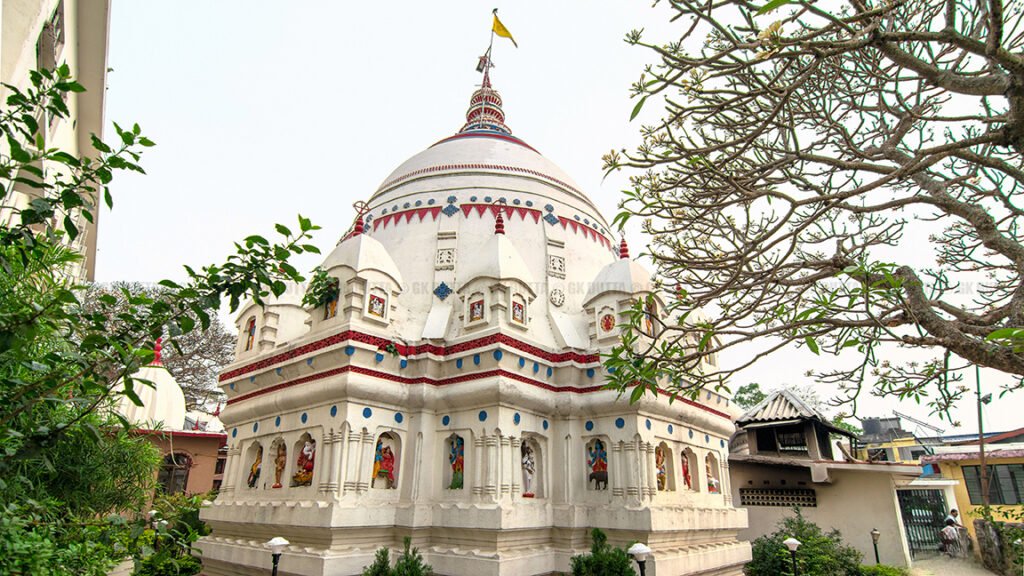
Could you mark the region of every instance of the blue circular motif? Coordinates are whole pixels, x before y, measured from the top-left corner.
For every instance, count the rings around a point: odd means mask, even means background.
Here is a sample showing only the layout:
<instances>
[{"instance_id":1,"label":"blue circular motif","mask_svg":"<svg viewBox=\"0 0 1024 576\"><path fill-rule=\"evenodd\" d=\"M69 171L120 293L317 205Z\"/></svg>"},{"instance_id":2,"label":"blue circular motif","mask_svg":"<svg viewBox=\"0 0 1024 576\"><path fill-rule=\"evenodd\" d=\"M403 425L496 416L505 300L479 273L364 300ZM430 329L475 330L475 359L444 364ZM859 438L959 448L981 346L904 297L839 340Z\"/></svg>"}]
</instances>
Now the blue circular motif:
<instances>
[{"instance_id":1,"label":"blue circular motif","mask_svg":"<svg viewBox=\"0 0 1024 576\"><path fill-rule=\"evenodd\" d=\"M447 426L450 424L450 416L446 415L442 417L442 425Z\"/></svg>"},{"instance_id":2,"label":"blue circular motif","mask_svg":"<svg viewBox=\"0 0 1024 576\"><path fill-rule=\"evenodd\" d=\"M282 367L281 369L280 367L275 369L275 373L279 376L280 376L282 372Z\"/></svg>"},{"instance_id":3,"label":"blue circular motif","mask_svg":"<svg viewBox=\"0 0 1024 576\"><path fill-rule=\"evenodd\" d=\"M528 199L525 203L525 204L527 207L531 207L533 206L533 202L529 200Z\"/></svg>"},{"instance_id":4,"label":"blue circular motif","mask_svg":"<svg viewBox=\"0 0 1024 576\"><path fill-rule=\"evenodd\" d=\"M549 204L548 204L543 208L548 212L553 212L554 208L553 205Z\"/></svg>"},{"instance_id":5,"label":"blue circular motif","mask_svg":"<svg viewBox=\"0 0 1024 576\"><path fill-rule=\"evenodd\" d=\"M255 376L251 376L249 379L250 383L254 383L256 379L256 377Z\"/></svg>"},{"instance_id":6,"label":"blue circular motif","mask_svg":"<svg viewBox=\"0 0 1024 576\"><path fill-rule=\"evenodd\" d=\"M668 429L668 433L671 434L674 432L674 428L672 424L669 424L667 428Z\"/></svg>"},{"instance_id":7,"label":"blue circular motif","mask_svg":"<svg viewBox=\"0 0 1024 576\"><path fill-rule=\"evenodd\" d=\"M616 368L614 367L610 367L609 366L608 371L610 374L614 374L616 370Z\"/></svg>"},{"instance_id":8,"label":"blue circular motif","mask_svg":"<svg viewBox=\"0 0 1024 576\"><path fill-rule=\"evenodd\" d=\"M552 367L548 367L546 371L547 377L551 377L553 374L553 369Z\"/></svg>"},{"instance_id":9,"label":"blue circular motif","mask_svg":"<svg viewBox=\"0 0 1024 576\"><path fill-rule=\"evenodd\" d=\"M414 205L418 207L422 205L422 200L416 200Z\"/></svg>"},{"instance_id":10,"label":"blue circular motif","mask_svg":"<svg viewBox=\"0 0 1024 576\"><path fill-rule=\"evenodd\" d=\"M620 429L624 428L625 424L625 423L624 419L620 417L615 420L615 426Z\"/></svg>"},{"instance_id":11,"label":"blue circular motif","mask_svg":"<svg viewBox=\"0 0 1024 576\"><path fill-rule=\"evenodd\" d=\"M392 211L396 211L400 208L399 207L397 204L392 207Z\"/></svg>"},{"instance_id":12,"label":"blue circular motif","mask_svg":"<svg viewBox=\"0 0 1024 576\"><path fill-rule=\"evenodd\" d=\"M338 412L338 409L336 405L330 408L330 416L332 417L336 417Z\"/></svg>"},{"instance_id":13,"label":"blue circular motif","mask_svg":"<svg viewBox=\"0 0 1024 576\"><path fill-rule=\"evenodd\" d=\"M504 197L500 197L498 200L499 203L507 203L507 199Z\"/></svg>"},{"instance_id":14,"label":"blue circular motif","mask_svg":"<svg viewBox=\"0 0 1024 576\"><path fill-rule=\"evenodd\" d=\"M588 225L590 224L590 223L589 219L585 218L584 219L584 223Z\"/></svg>"},{"instance_id":15,"label":"blue circular motif","mask_svg":"<svg viewBox=\"0 0 1024 576\"><path fill-rule=\"evenodd\" d=\"M503 353L501 350L494 350L493 355L494 359L499 361L502 359Z\"/></svg>"},{"instance_id":16,"label":"blue circular motif","mask_svg":"<svg viewBox=\"0 0 1024 576\"><path fill-rule=\"evenodd\" d=\"M526 359L521 357L519 360L519 367L521 368L525 367Z\"/></svg>"},{"instance_id":17,"label":"blue circular motif","mask_svg":"<svg viewBox=\"0 0 1024 576\"><path fill-rule=\"evenodd\" d=\"M281 417L279 416L278 415L275 419L275 426L278 427L280 426L281 422Z\"/></svg>"},{"instance_id":18,"label":"blue circular motif","mask_svg":"<svg viewBox=\"0 0 1024 576\"><path fill-rule=\"evenodd\" d=\"M594 426L593 422L589 420L585 422L585 429L588 431L592 431L594 427Z\"/></svg>"},{"instance_id":19,"label":"blue circular motif","mask_svg":"<svg viewBox=\"0 0 1024 576\"><path fill-rule=\"evenodd\" d=\"M693 439L694 434L693 430L689 430L688 434L689 438Z\"/></svg>"},{"instance_id":20,"label":"blue circular motif","mask_svg":"<svg viewBox=\"0 0 1024 576\"><path fill-rule=\"evenodd\" d=\"M344 348L344 353L349 356L351 356L354 354L355 350L354 346L349 345Z\"/></svg>"},{"instance_id":21,"label":"blue circular motif","mask_svg":"<svg viewBox=\"0 0 1024 576\"><path fill-rule=\"evenodd\" d=\"M405 202L402 207L408 209L410 207L410 203L409 202Z\"/></svg>"},{"instance_id":22,"label":"blue circular motif","mask_svg":"<svg viewBox=\"0 0 1024 576\"><path fill-rule=\"evenodd\" d=\"M368 407L365 407L362 412L364 418L370 418L372 415L372 409Z\"/></svg>"},{"instance_id":23,"label":"blue circular motif","mask_svg":"<svg viewBox=\"0 0 1024 576\"><path fill-rule=\"evenodd\" d=\"M233 382L229 384L229 388L232 390L235 390L236 386L237 385Z\"/></svg>"},{"instance_id":24,"label":"blue circular motif","mask_svg":"<svg viewBox=\"0 0 1024 576\"><path fill-rule=\"evenodd\" d=\"M710 399L712 394L711 392L707 392L706 397L706 399Z\"/></svg>"},{"instance_id":25,"label":"blue circular motif","mask_svg":"<svg viewBox=\"0 0 1024 576\"><path fill-rule=\"evenodd\" d=\"M725 442L724 439L720 439L720 447L724 447L725 446Z\"/></svg>"},{"instance_id":26,"label":"blue circular motif","mask_svg":"<svg viewBox=\"0 0 1024 576\"><path fill-rule=\"evenodd\" d=\"M232 432L232 436L233 438L237 437L237 432L238 432L237 428L233 428Z\"/></svg>"},{"instance_id":27,"label":"blue circular motif","mask_svg":"<svg viewBox=\"0 0 1024 576\"><path fill-rule=\"evenodd\" d=\"M518 199L514 199L513 202L514 205L519 205L521 204L521 200L517 198Z\"/></svg>"},{"instance_id":28,"label":"blue circular motif","mask_svg":"<svg viewBox=\"0 0 1024 576\"><path fill-rule=\"evenodd\" d=\"M404 419L404 417L402 413L399 412L395 414L394 418L397 423L402 423Z\"/></svg>"},{"instance_id":29,"label":"blue circular motif","mask_svg":"<svg viewBox=\"0 0 1024 576\"><path fill-rule=\"evenodd\" d=\"M486 411L485 410L481 410L478 415L479 420L482 422L486 421L487 417L488 416Z\"/></svg>"},{"instance_id":30,"label":"blue circular motif","mask_svg":"<svg viewBox=\"0 0 1024 576\"><path fill-rule=\"evenodd\" d=\"M475 196L471 196L469 200L471 201L469 202L476 202L477 200L477 196L473 195Z\"/></svg>"},{"instance_id":31,"label":"blue circular motif","mask_svg":"<svg viewBox=\"0 0 1024 576\"><path fill-rule=\"evenodd\" d=\"M484 202L487 203L491 203L492 201L492 197L488 196L487 195L484 199Z\"/></svg>"},{"instance_id":32,"label":"blue circular motif","mask_svg":"<svg viewBox=\"0 0 1024 576\"><path fill-rule=\"evenodd\" d=\"M408 360L403 358L400 362L400 369L403 369L407 367L408 365Z\"/></svg>"},{"instance_id":33,"label":"blue circular motif","mask_svg":"<svg viewBox=\"0 0 1024 576\"><path fill-rule=\"evenodd\" d=\"M708 436L706 433L705 437L705 441L707 444L710 440L709 434Z\"/></svg>"},{"instance_id":34,"label":"blue circular motif","mask_svg":"<svg viewBox=\"0 0 1024 576\"><path fill-rule=\"evenodd\" d=\"M463 365L463 360L464 359L460 358L456 360L456 366L458 369L462 369Z\"/></svg>"},{"instance_id":35,"label":"blue circular motif","mask_svg":"<svg viewBox=\"0 0 1024 576\"><path fill-rule=\"evenodd\" d=\"M716 404L720 404L722 400L722 396L720 395L716 395Z\"/></svg>"},{"instance_id":36,"label":"blue circular motif","mask_svg":"<svg viewBox=\"0 0 1024 576\"><path fill-rule=\"evenodd\" d=\"M533 371L534 373L538 373L540 368L539 363L535 362L533 366Z\"/></svg>"},{"instance_id":37,"label":"blue circular motif","mask_svg":"<svg viewBox=\"0 0 1024 576\"><path fill-rule=\"evenodd\" d=\"M516 413L515 413L513 417L513 421L515 425L519 425L521 421L521 416L518 412Z\"/></svg>"},{"instance_id":38,"label":"blue circular motif","mask_svg":"<svg viewBox=\"0 0 1024 576\"><path fill-rule=\"evenodd\" d=\"M388 209L386 208L384 208L382 212L382 214L386 214L388 213Z\"/></svg>"},{"instance_id":39,"label":"blue circular motif","mask_svg":"<svg viewBox=\"0 0 1024 576\"><path fill-rule=\"evenodd\" d=\"M579 215L574 215L574 219L577 221L580 221L581 219Z\"/></svg>"},{"instance_id":40,"label":"blue circular motif","mask_svg":"<svg viewBox=\"0 0 1024 576\"><path fill-rule=\"evenodd\" d=\"M586 374L588 378L593 378L595 374L595 370L593 368L589 368L586 370Z\"/></svg>"},{"instance_id":41,"label":"blue circular motif","mask_svg":"<svg viewBox=\"0 0 1024 576\"><path fill-rule=\"evenodd\" d=\"M456 196L452 195L451 195L447 198L447 202L451 204L451 203L455 203L457 200Z\"/></svg>"},{"instance_id":42,"label":"blue circular motif","mask_svg":"<svg viewBox=\"0 0 1024 576\"><path fill-rule=\"evenodd\" d=\"M304 413L301 414L300 419L303 424L304 424L307 422L308 418L308 414L304 412Z\"/></svg>"},{"instance_id":43,"label":"blue circular motif","mask_svg":"<svg viewBox=\"0 0 1024 576\"><path fill-rule=\"evenodd\" d=\"M547 430L549 426L549 422L547 420L543 420L542 425L543 429L546 430Z\"/></svg>"},{"instance_id":44,"label":"blue circular motif","mask_svg":"<svg viewBox=\"0 0 1024 576\"><path fill-rule=\"evenodd\" d=\"M375 354L375 362L378 363L382 362L384 358L383 354L379 352Z\"/></svg>"},{"instance_id":45,"label":"blue circular motif","mask_svg":"<svg viewBox=\"0 0 1024 576\"><path fill-rule=\"evenodd\" d=\"M436 201L435 199L431 198L432 199L428 199L427 204L430 205L434 205Z\"/></svg>"},{"instance_id":46,"label":"blue circular motif","mask_svg":"<svg viewBox=\"0 0 1024 576\"><path fill-rule=\"evenodd\" d=\"M474 354L473 359L473 361L475 365L479 365L480 363L480 355L478 354Z\"/></svg>"},{"instance_id":47,"label":"blue circular motif","mask_svg":"<svg viewBox=\"0 0 1024 576\"><path fill-rule=\"evenodd\" d=\"M651 430L652 426L652 422L648 419L646 419L645 424L645 425L648 430Z\"/></svg>"},{"instance_id":48,"label":"blue circular motif","mask_svg":"<svg viewBox=\"0 0 1024 576\"><path fill-rule=\"evenodd\" d=\"M314 362L314 360L313 358L309 358L306 360L307 366L312 366Z\"/></svg>"},{"instance_id":49,"label":"blue circular motif","mask_svg":"<svg viewBox=\"0 0 1024 576\"><path fill-rule=\"evenodd\" d=\"M254 433L258 431L259 425L258 421L253 424L253 431Z\"/></svg>"}]
</instances>

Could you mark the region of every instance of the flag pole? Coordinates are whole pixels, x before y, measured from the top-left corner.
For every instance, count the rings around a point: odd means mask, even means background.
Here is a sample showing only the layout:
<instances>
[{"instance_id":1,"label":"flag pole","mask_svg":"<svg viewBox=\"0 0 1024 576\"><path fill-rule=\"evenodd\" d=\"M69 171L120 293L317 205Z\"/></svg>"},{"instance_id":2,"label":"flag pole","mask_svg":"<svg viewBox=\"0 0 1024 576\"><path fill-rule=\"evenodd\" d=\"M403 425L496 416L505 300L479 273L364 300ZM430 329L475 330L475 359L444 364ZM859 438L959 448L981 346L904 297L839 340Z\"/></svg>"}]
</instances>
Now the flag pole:
<instances>
[{"instance_id":1,"label":"flag pole","mask_svg":"<svg viewBox=\"0 0 1024 576\"><path fill-rule=\"evenodd\" d=\"M492 24L488 49L485 54L486 59L482 87L485 88L489 88L489 72L492 66L491 57L493 46L494 37L495 37L493 18L496 18L497 8L492 9ZM480 114L478 119L478 123L482 128L486 101L486 97L483 93L481 96L480 109Z\"/></svg>"}]
</instances>

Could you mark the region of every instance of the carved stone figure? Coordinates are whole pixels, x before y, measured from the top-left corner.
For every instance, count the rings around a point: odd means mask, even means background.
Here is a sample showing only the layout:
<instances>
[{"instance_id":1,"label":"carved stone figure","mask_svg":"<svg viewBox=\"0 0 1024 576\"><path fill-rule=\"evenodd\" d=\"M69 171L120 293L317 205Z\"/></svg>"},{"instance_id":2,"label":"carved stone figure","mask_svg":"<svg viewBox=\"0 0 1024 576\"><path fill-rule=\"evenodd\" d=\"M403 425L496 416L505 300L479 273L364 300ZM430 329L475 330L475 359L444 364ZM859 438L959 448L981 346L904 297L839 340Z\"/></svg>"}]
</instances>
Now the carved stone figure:
<instances>
[{"instance_id":1,"label":"carved stone figure","mask_svg":"<svg viewBox=\"0 0 1024 576\"><path fill-rule=\"evenodd\" d=\"M712 468L712 462L710 458L706 460L707 485L709 493L716 494L720 493L719 480L714 475Z\"/></svg>"},{"instance_id":2,"label":"carved stone figure","mask_svg":"<svg viewBox=\"0 0 1024 576\"><path fill-rule=\"evenodd\" d=\"M260 476L262 462L263 450L262 446L259 446L257 452L255 460L251 466L250 473L247 480L247 486L250 488L255 488Z\"/></svg>"},{"instance_id":3,"label":"carved stone figure","mask_svg":"<svg viewBox=\"0 0 1024 576\"><path fill-rule=\"evenodd\" d=\"M528 442L523 442L521 447L522 461L523 491L523 497L530 498L536 497L533 491L533 483L536 471L536 465L534 451Z\"/></svg>"},{"instance_id":4,"label":"carved stone figure","mask_svg":"<svg viewBox=\"0 0 1024 576\"><path fill-rule=\"evenodd\" d=\"M693 490L690 468L690 460L689 455L685 450L682 454L682 474L685 486L689 490Z\"/></svg>"},{"instance_id":5,"label":"carved stone figure","mask_svg":"<svg viewBox=\"0 0 1024 576\"><path fill-rule=\"evenodd\" d=\"M390 445L384 444L384 436L377 441L375 452L373 474L373 481L375 488L378 479L384 480L384 488L389 489L395 488L395 476L394 472L395 460L394 454Z\"/></svg>"},{"instance_id":6,"label":"carved stone figure","mask_svg":"<svg viewBox=\"0 0 1024 576\"><path fill-rule=\"evenodd\" d=\"M305 443L297 458L296 465L297 470L292 479L292 486L310 486L312 483L313 472L315 463L316 442L309 438Z\"/></svg>"},{"instance_id":7,"label":"carved stone figure","mask_svg":"<svg viewBox=\"0 0 1024 576\"><path fill-rule=\"evenodd\" d=\"M275 481L271 488L277 489L282 487L281 481L284 469L286 465L287 450L283 442L278 444L278 448L275 460Z\"/></svg>"},{"instance_id":8,"label":"carved stone figure","mask_svg":"<svg viewBox=\"0 0 1024 576\"><path fill-rule=\"evenodd\" d=\"M663 491L667 490L667 477L666 456L665 451L662 446L658 446L655 450L655 459L657 471L657 487L659 491Z\"/></svg>"},{"instance_id":9,"label":"carved stone figure","mask_svg":"<svg viewBox=\"0 0 1024 576\"><path fill-rule=\"evenodd\" d=\"M448 489L454 490L463 488L464 478L464 441L462 437L458 436L454 436L451 440L449 456L449 460L451 467L451 480Z\"/></svg>"},{"instance_id":10,"label":"carved stone figure","mask_svg":"<svg viewBox=\"0 0 1024 576\"><path fill-rule=\"evenodd\" d=\"M608 482L607 461L607 453L604 444L600 439L594 441L592 449L588 452L588 465L591 470L588 479L588 483L593 482L596 490L603 490L607 489Z\"/></svg>"}]
</instances>

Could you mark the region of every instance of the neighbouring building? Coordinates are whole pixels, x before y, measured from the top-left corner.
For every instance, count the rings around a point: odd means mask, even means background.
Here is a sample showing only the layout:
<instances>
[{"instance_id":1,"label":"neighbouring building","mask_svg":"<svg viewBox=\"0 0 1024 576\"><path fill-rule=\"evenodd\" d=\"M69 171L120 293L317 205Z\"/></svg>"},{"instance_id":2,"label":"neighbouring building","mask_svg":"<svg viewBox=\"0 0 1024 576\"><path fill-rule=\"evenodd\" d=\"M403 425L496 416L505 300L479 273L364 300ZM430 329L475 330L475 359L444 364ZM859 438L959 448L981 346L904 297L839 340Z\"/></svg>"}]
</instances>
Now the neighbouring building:
<instances>
[{"instance_id":1,"label":"neighbouring building","mask_svg":"<svg viewBox=\"0 0 1024 576\"><path fill-rule=\"evenodd\" d=\"M727 449L737 411L727 398L709 391L696 400L648 396L633 405L606 388L600 353L619 342L620 325L637 298L646 301L645 338L657 338L658 319L666 319L664 298L586 195L570 177L507 128L500 98L487 77L471 98L463 128L401 164L370 197L353 226L321 264L338 290L313 306L303 306L301 290L240 311L237 360L220 374L228 402L221 416L229 433L227 472L218 499L201 513L214 532L198 542L207 576L268 573L271 559L263 543L279 535L291 542L281 558L281 572L292 575L358 575L381 546L396 548L409 536L438 574L453 576L525 576L568 571L570 557L589 550L591 528L602 528L615 545L644 542L654 550L648 575L740 575L751 548L737 536L746 526L746 513L733 507Z\"/></svg>"},{"instance_id":2,"label":"neighbouring building","mask_svg":"<svg viewBox=\"0 0 1024 576\"><path fill-rule=\"evenodd\" d=\"M133 378L149 381L151 385L138 382L132 388L142 402L141 406L136 405L125 396L121 396L116 409L135 427L135 433L146 436L161 451L162 461L157 477L157 491L170 494L178 493L199 494L219 489L222 481L226 457L227 436L216 414L211 415L196 411L186 411L185 397L180 387L161 361L161 342L155 345L156 356L154 362L138 371Z\"/></svg>"},{"instance_id":3,"label":"neighbouring building","mask_svg":"<svg viewBox=\"0 0 1024 576\"><path fill-rule=\"evenodd\" d=\"M1024 511L1024 427L1012 431L987 434L984 442L990 502L996 519L1013 520ZM976 437L934 447L934 454L922 458L922 462L938 467L941 477L955 481L955 506L960 512L963 524L969 532L972 539L977 542L973 519L980 517L976 511L982 504L981 464L979 442Z\"/></svg>"},{"instance_id":4,"label":"neighbouring building","mask_svg":"<svg viewBox=\"0 0 1024 576\"><path fill-rule=\"evenodd\" d=\"M920 473L920 466L908 464L869 462L842 455L836 460L832 438L851 438L850 433L831 424L829 420L789 390L778 390L736 420L737 431L731 442L729 459L733 503L747 509L750 527L740 532L740 539L751 540L776 531L779 520L793 514L793 507L799 506L804 516L826 530L838 529L846 542L858 549L869 564L875 560L871 532L875 528L885 536L879 539L879 553L882 563L898 566L910 566L911 558L896 491L900 487L909 485Z\"/></svg>"},{"instance_id":5,"label":"neighbouring building","mask_svg":"<svg viewBox=\"0 0 1024 576\"><path fill-rule=\"evenodd\" d=\"M55 147L76 156L93 154L91 134L102 136L103 131L106 84L110 0L3 0L0 4L0 82L23 89L29 85L29 71L37 69L51 69L65 63L69 66L74 78L86 88L85 92L68 94L66 102L71 116L63 121L48 117L41 122L46 147ZM69 246L84 256L67 274L76 281L90 281L94 280L99 211L97 207L90 222L79 213L72 215L80 234ZM7 196L0 199L0 226L18 218L17 210L27 205L35 197L36 189L21 183L13 183ZM6 99L8 89L0 88L0 98ZM51 170L51 166L38 166L44 170Z\"/></svg>"}]
</instances>

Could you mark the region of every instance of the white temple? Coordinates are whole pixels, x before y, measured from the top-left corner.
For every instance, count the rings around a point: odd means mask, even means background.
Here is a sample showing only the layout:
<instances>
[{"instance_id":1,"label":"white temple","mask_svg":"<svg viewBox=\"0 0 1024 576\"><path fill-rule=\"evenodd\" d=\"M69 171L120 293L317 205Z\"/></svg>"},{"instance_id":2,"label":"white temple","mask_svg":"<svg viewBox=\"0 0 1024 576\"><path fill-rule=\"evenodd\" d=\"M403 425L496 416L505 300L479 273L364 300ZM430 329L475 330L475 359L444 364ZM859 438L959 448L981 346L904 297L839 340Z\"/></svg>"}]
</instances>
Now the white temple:
<instances>
[{"instance_id":1,"label":"white temple","mask_svg":"<svg viewBox=\"0 0 1024 576\"><path fill-rule=\"evenodd\" d=\"M746 511L733 508L728 485L728 443L737 411L724 396L704 392L698 401L647 397L634 405L603 388L605 375L598 355L617 342L619 325L635 298L654 293L658 315L664 304L643 267L631 260L591 201L564 173L506 127L500 97L485 75L484 86L473 94L463 129L399 165L370 198L362 215L321 266L339 282L339 298L316 308L303 308L301 292L243 310L238 319L240 338L236 362L225 369L220 380L229 400L221 416L228 432L229 456L221 495L201 515L214 532L199 543L207 576L269 573L270 554L261 544L278 535L291 541L279 564L282 575L354 575L370 562L377 547L399 548L408 535L440 576L536 575L568 570L570 557L590 549L590 528L603 528L614 545L642 541L654 550L647 574L739 575L751 549L735 535L747 525Z\"/></svg>"}]
</instances>

